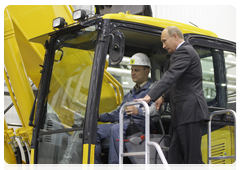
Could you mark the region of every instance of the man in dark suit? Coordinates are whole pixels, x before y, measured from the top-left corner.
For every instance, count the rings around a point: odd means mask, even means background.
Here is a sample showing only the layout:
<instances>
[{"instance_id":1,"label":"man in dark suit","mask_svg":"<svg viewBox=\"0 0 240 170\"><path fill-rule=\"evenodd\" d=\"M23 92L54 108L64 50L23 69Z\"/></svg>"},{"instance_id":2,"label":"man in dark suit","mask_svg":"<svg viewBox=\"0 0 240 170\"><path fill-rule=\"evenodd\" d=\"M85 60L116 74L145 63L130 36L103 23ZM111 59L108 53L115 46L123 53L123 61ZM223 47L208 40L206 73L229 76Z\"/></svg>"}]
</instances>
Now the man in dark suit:
<instances>
[{"instance_id":1,"label":"man in dark suit","mask_svg":"<svg viewBox=\"0 0 240 170\"><path fill-rule=\"evenodd\" d=\"M200 58L198 54L191 45L184 41L184 38L181 30L174 26L169 26L162 31L161 40L165 49L171 54L169 68L164 74L162 78L153 87L144 98L137 100L143 100L147 102L154 101L158 110L164 101L169 101L171 110L171 115L172 137L169 151L168 162L174 164L202 164L201 141L202 136L201 129L205 121L209 121L208 107L203 93L202 84L202 72Z\"/></svg>"}]
</instances>

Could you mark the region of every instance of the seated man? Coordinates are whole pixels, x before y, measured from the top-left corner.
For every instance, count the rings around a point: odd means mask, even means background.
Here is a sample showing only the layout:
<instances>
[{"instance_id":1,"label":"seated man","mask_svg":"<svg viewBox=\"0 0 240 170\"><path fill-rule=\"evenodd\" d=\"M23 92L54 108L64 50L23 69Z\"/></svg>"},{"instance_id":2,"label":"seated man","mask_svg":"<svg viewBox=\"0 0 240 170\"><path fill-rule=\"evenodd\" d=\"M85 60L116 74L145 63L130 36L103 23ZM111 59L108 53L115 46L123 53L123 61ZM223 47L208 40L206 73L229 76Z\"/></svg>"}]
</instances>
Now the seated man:
<instances>
[{"instance_id":1,"label":"seated man","mask_svg":"<svg viewBox=\"0 0 240 170\"><path fill-rule=\"evenodd\" d=\"M104 122L115 122L119 120L119 114L121 106L126 102L130 102L136 99L144 97L148 92L153 84L149 78L148 80L148 75L150 71L151 67L150 60L144 53L138 53L133 55L130 61L131 69L131 75L132 79L136 84L132 90L125 95L123 100L120 106L116 109L109 113L106 113L99 115L99 121ZM101 141L107 138L110 138L108 161L109 164L119 164L119 141L115 141L119 138L119 123L113 123L111 124L104 124L98 125L97 138L95 150L95 163L100 165L101 161ZM137 106L134 105L126 107L123 119L123 136L125 139L126 130L130 122L130 115L137 126L144 134L145 128L145 114L144 110ZM148 104L151 105L150 110L151 115L154 114L158 114L154 104Z\"/></svg>"}]
</instances>

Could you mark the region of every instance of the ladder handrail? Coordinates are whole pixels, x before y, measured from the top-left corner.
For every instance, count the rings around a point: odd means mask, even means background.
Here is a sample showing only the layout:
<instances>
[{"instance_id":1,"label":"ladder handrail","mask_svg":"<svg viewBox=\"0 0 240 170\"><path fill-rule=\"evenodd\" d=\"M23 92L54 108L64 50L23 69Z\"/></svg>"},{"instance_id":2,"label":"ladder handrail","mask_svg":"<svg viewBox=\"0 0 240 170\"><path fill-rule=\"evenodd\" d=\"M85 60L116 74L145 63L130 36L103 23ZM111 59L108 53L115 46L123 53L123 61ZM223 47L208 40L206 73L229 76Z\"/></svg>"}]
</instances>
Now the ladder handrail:
<instances>
[{"instance_id":1,"label":"ladder handrail","mask_svg":"<svg viewBox=\"0 0 240 170\"><path fill-rule=\"evenodd\" d=\"M211 160L228 159L233 159L233 157L236 161L236 115L235 111L228 109L225 110L215 111L210 114L210 119L208 123L208 128L207 143L208 141L207 149L208 153L207 151L207 156L208 164L211 164ZM228 114L226 113L231 113L233 115L234 119L234 137L235 151L235 155L227 156L211 157L211 121L213 117L213 116L217 115Z\"/></svg>"},{"instance_id":2,"label":"ladder handrail","mask_svg":"<svg viewBox=\"0 0 240 170\"><path fill-rule=\"evenodd\" d=\"M119 126L120 124L119 133L120 135L119 140L120 144L119 145L119 164L123 164L123 157L128 155L123 153L123 114L126 107L131 105L142 104L145 108L145 164L149 164L150 162L150 145L153 145L156 149L163 164L168 164L162 150L160 146L157 142L150 141L150 113L148 104L144 101L140 101L136 102L130 102L123 104L123 105L120 110L119 115ZM142 152L131 152L132 154L137 155L142 155Z\"/></svg>"}]
</instances>

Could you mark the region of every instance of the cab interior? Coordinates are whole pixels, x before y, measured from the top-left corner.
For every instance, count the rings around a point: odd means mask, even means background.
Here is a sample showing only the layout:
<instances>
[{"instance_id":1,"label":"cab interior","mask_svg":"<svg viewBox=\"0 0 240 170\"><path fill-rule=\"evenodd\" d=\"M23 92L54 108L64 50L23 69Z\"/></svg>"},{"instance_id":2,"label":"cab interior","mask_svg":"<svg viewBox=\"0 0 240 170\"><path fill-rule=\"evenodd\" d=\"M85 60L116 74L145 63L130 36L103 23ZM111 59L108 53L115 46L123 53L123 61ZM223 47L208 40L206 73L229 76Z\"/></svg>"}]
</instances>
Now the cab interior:
<instances>
[{"instance_id":1,"label":"cab interior","mask_svg":"<svg viewBox=\"0 0 240 170\"><path fill-rule=\"evenodd\" d=\"M152 34L146 33L142 31L138 31L134 30L134 31L126 29L124 29L118 30L123 33L125 38L125 46L124 57L128 57L129 58L136 53L143 53L147 55L150 59L152 67L151 72L151 79L155 81L160 79L161 75L163 74L165 61L168 53L167 50L166 50L162 48L161 35L156 33ZM119 67L119 63L118 65L111 67Z\"/></svg>"}]
</instances>

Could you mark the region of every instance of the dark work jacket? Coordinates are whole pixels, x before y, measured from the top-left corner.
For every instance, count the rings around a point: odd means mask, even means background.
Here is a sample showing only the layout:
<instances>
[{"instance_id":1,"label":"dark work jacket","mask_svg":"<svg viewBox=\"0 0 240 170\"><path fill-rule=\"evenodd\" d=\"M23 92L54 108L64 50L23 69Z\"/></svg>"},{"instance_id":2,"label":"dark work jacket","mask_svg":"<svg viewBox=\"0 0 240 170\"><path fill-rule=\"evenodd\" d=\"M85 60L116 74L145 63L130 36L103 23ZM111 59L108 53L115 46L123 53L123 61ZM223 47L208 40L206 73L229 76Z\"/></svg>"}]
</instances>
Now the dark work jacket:
<instances>
[{"instance_id":1,"label":"dark work jacket","mask_svg":"<svg viewBox=\"0 0 240 170\"><path fill-rule=\"evenodd\" d=\"M169 69L165 72L163 76L151 89L148 93L152 100L154 101L164 94L165 94L166 98L170 103L171 112L172 120L172 126L175 127L183 124L192 122L196 122L204 120L209 121L209 116L208 107L203 93L202 80L202 70L201 65L200 58L198 54L191 45L185 42L171 55L170 60Z\"/></svg>"},{"instance_id":2,"label":"dark work jacket","mask_svg":"<svg viewBox=\"0 0 240 170\"><path fill-rule=\"evenodd\" d=\"M153 84L151 80L149 79L147 83L140 89L136 91L133 89L125 95L124 96L123 100L119 107L112 111L113 112L108 113L104 113L100 115L100 117L99 121L104 122L112 122L119 121L119 113L121 108L123 104L127 102L131 102L135 100L133 99L137 99L145 97L148 92L149 92L150 88L152 85ZM145 119L145 114L142 108L142 106L138 107L137 106L139 114L137 115L132 115L133 119L136 120L142 120L142 124L144 125ZM129 119L129 117L124 111L124 119ZM152 102L148 104L151 105L152 103ZM155 108L155 105L154 106ZM151 112L151 109L150 110Z\"/></svg>"}]
</instances>

